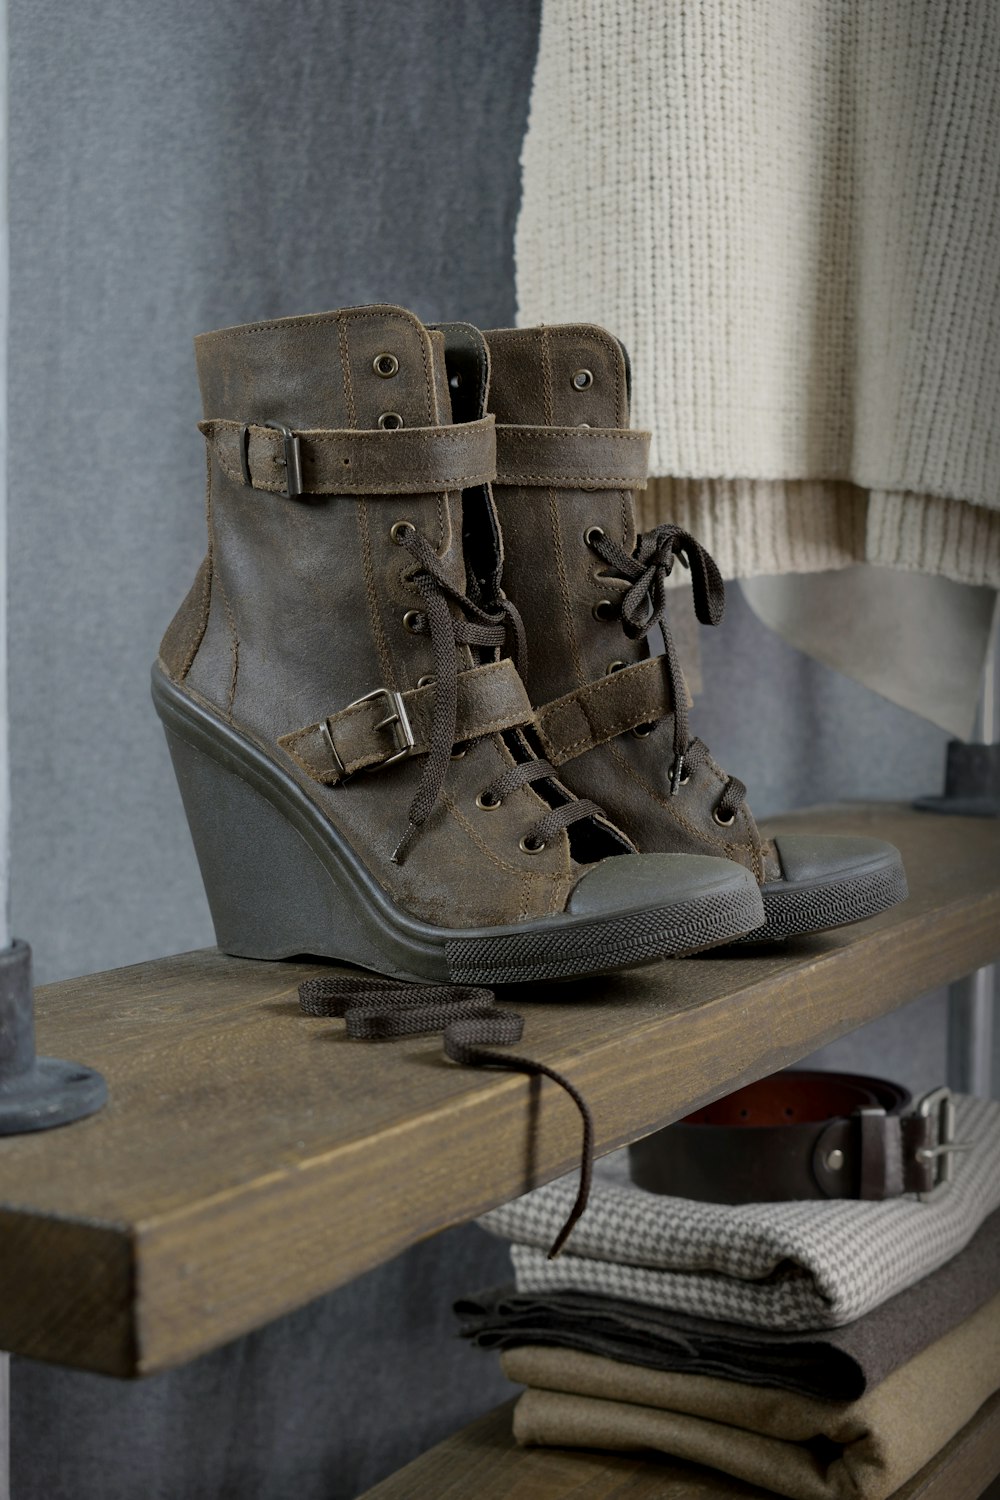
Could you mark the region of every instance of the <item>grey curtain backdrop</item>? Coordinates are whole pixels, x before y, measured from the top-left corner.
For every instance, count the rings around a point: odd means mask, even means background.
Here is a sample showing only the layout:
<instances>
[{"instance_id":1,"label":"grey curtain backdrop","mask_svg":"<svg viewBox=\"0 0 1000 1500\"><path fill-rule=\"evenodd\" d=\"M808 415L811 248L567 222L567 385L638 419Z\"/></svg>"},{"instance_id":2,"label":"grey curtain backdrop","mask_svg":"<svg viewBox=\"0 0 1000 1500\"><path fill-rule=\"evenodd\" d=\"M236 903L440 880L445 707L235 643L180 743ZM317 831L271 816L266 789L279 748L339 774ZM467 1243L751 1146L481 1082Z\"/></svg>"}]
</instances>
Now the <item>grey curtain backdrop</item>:
<instances>
[{"instance_id":1,"label":"grey curtain backdrop","mask_svg":"<svg viewBox=\"0 0 1000 1500\"><path fill-rule=\"evenodd\" d=\"M202 454L191 338L199 329L374 300L401 301L426 319L465 318L493 327L514 320L512 241L538 20L538 0L329 0L165 0L156 6L97 0L59 6L12 0L10 485L14 932L32 942L41 982L212 943L207 908L146 680L161 635L204 553ZM13 1482L17 1500L346 1500L506 1394L493 1362L458 1346L447 1313L453 1294L504 1276L507 1258L497 1243L469 1226L420 1247L317 1304L185 1369L134 1385L13 1362ZM722 763L748 781L757 813L842 797L906 797L941 785L944 735L793 651L762 627L734 589L726 624L702 643L706 688L695 723ZM941 999L933 997L837 1048L834 1059L864 1065L877 1047L879 1068L921 1085L940 1079L945 1038Z\"/></svg>"}]
</instances>

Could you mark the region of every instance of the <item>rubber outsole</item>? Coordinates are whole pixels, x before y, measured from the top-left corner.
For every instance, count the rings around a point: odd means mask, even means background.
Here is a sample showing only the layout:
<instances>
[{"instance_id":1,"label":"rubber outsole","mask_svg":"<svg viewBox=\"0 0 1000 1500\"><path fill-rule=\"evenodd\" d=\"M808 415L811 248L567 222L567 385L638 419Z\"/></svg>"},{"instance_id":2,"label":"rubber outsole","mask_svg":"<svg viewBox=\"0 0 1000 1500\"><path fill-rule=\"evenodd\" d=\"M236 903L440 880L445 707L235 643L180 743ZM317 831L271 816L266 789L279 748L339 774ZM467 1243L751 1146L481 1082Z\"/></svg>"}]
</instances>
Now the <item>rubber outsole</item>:
<instances>
[{"instance_id":1,"label":"rubber outsole","mask_svg":"<svg viewBox=\"0 0 1000 1500\"><path fill-rule=\"evenodd\" d=\"M771 889L763 887L762 895L766 919L764 926L739 940L748 943L771 942L855 923L879 914L907 898L908 887L901 859L876 870L801 886L789 885Z\"/></svg>"},{"instance_id":2,"label":"rubber outsole","mask_svg":"<svg viewBox=\"0 0 1000 1500\"><path fill-rule=\"evenodd\" d=\"M443 928L417 920L390 901L344 839L294 779L252 742L153 668L153 700L164 726L207 893L220 949L235 956L275 960L306 954L343 961L402 979L490 985L561 979L611 971L731 943L761 924L761 894L747 871L735 865L714 886L654 908L626 909L604 915L561 915L508 925L474 929Z\"/></svg>"}]
</instances>

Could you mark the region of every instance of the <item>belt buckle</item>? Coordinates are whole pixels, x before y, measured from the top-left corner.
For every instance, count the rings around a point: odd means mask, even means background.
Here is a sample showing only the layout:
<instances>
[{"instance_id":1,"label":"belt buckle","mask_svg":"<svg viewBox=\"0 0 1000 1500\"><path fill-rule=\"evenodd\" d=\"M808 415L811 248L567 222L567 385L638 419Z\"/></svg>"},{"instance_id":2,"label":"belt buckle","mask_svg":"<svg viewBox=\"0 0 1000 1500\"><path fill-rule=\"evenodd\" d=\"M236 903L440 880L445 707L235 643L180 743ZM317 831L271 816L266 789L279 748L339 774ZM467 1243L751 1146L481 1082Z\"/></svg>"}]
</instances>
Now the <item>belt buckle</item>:
<instances>
[{"instance_id":1,"label":"belt buckle","mask_svg":"<svg viewBox=\"0 0 1000 1500\"><path fill-rule=\"evenodd\" d=\"M915 1153L917 1161L922 1164L933 1163L935 1168L935 1179L932 1189L918 1194L921 1201L926 1201L947 1187L953 1178L954 1168L953 1157L955 1153L972 1150L972 1142L956 1142L955 1137L955 1107L953 1097L949 1088L942 1086L927 1093L915 1104L914 1112L917 1117L928 1120L936 1116L937 1122L937 1145L918 1147Z\"/></svg>"},{"instance_id":2,"label":"belt buckle","mask_svg":"<svg viewBox=\"0 0 1000 1500\"><path fill-rule=\"evenodd\" d=\"M416 741L404 701L399 692L382 687L351 702L341 713L369 702L384 699L388 711L386 717L378 721L374 727L378 730L388 727L392 728L395 752L365 769L369 772L378 771L409 756L415 748ZM334 744L328 720L322 724L322 733L341 779L347 779L347 773Z\"/></svg>"},{"instance_id":3,"label":"belt buckle","mask_svg":"<svg viewBox=\"0 0 1000 1500\"><path fill-rule=\"evenodd\" d=\"M283 441L283 460L286 476L285 490L278 492L285 498L296 498L304 494L300 438L286 425L276 421L267 421L262 424L266 428L279 432ZM249 452L250 424L243 424L240 441L240 457L243 481L248 488L255 488L249 466Z\"/></svg>"}]
</instances>

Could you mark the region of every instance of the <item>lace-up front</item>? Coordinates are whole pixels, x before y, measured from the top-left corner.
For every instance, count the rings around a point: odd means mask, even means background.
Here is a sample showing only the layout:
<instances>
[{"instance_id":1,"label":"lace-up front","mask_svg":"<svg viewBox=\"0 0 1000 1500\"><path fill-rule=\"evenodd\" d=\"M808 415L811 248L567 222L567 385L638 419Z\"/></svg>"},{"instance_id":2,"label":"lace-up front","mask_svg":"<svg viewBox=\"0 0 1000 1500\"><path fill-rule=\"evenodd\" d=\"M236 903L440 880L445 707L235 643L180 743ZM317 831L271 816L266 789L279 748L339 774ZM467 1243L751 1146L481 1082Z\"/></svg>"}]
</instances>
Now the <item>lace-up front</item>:
<instances>
[{"instance_id":1,"label":"lace-up front","mask_svg":"<svg viewBox=\"0 0 1000 1500\"><path fill-rule=\"evenodd\" d=\"M429 752L425 761L423 774L408 813L408 825L392 857L399 864L437 803L443 788L456 738L458 703L458 660L455 647L463 644L479 651L499 653L511 633L513 637L515 666L522 669L527 654L521 616L511 601L500 596L493 611L485 609L451 583L429 541L410 525L401 523L393 539L411 555L417 566L409 578L420 593L425 607L410 624L411 631L430 634L436 683L436 690ZM593 801L573 799L565 792L566 801L546 812L520 841L523 853L540 853L551 839L574 823L602 813ZM518 788L556 777L555 769L546 761L532 756L525 749L526 759L508 768L480 794L480 808L497 807ZM449 606L449 600L458 605L465 617L457 616Z\"/></svg>"},{"instance_id":2,"label":"lace-up front","mask_svg":"<svg viewBox=\"0 0 1000 1500\"><path fill-rule=\"evenodd\" d=\"M673 700L673 760L670 772L670 793L675 796L691 771L711 759L703 741L689 736L686 686L668 623L668 581L676 559L689 569L696 615L701 624L717 625L724 615L725 589L719 569L710 554L690 533L669 522L639 536L634 552L630 555L598 526L586 532L586 542L610 569L602 578L616 578L630 585L620 600L619 613L623 630L631 640L644 639L655 626L660 628L664 645L664 662ZM713 815L721 826L731 825L746 797L746 786L737 778L729 776Z\"/></svg>"}]
</instances>

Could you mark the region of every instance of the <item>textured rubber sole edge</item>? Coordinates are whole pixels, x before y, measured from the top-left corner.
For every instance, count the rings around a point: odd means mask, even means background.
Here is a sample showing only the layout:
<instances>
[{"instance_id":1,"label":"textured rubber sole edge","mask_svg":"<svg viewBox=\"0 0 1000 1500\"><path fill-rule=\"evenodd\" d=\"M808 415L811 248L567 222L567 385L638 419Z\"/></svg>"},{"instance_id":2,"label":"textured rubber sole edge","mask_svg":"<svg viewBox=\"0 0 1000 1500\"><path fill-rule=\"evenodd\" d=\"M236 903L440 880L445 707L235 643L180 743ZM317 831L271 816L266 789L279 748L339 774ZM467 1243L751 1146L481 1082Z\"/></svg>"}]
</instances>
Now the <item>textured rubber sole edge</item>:
<instances>
[{"instance_id":1,"label":"textured rubber sole edge","mask_svg":"<svg viewBox=\"0 0 1000 1500\"><path fill-rule=\"evenodd\" d=\"M170 682L159 668L153 668L153 700L166 730L221 949L236 956L276 960L309 953L408 979L493 985L592 975L731 943L761 923L760 894L739 865L733 868L733 884L658 908L645 908L597 918L569 915L492 929L446 929L419 922L391 903L329 822L295 782L258 747ZM254 884L250 869L261 862L262 848L268 850L267 870ZM283 892L282 871L294 891ZM325 926L325 941L311 940Z\"/></svg>"},{"instance_id":2,"label":"textured rubber sole edge","mask_svg":"<svg viewBox=\"0 0 1000 1500\"><path fill-rule=\"evenodd\" d=\"M765 887L762 892L766 921L764 926L739 940L745 943L770 942L853 924L879 914L907 898L908 888L902 862L898 860L884 868L864 874L798 888L792 886L771 891Z\"/></svg>"}]
</instances>

